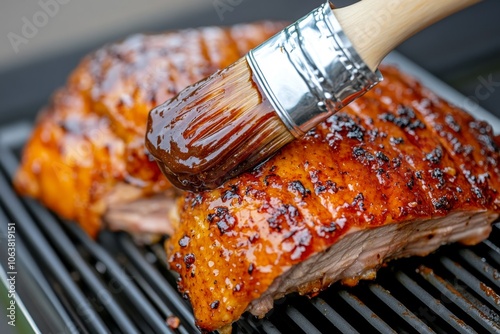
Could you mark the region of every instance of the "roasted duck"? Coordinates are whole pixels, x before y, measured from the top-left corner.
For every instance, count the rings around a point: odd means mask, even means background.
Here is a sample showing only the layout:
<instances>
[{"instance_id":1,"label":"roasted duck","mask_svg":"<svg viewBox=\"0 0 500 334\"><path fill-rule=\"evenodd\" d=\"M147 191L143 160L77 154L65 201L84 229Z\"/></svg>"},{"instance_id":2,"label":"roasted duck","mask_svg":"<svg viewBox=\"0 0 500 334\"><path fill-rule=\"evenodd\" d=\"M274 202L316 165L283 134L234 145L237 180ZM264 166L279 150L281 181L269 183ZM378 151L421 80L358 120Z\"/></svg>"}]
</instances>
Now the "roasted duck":
<instances>
[{"instance_id":1,"label":"roasted duck","mask_svg":"<svg viewBox=\"0 0 500 334\"><path fill-rule=\"evenodd\" d=\"M179 289L191 300L199 327L209 330L228 326L246 310L261 317L273 306L273 300L293 291L313 295L338 280L353 284L360 278L371 278L384 262L398 257L428 254L444 243L458 241L470 245L486 238L500 210L500 151L488 125L451 106L393 68L384 69L385 81L369 93L301 139L294 142L260 167L229 181L214 191L182 194L176 206L173 198L179 195L164 178L144 148L147 114L151 108L171 97L184 87L235 61L252 47L284 27L279 23L261 23L222 28L193 29L153 36L137 35L97 51L85 59L70 77L66 86L58 91L40 116L31 138L25 148L15 184L20 193L35 197L63 217L76 220L92 235L104 227L127 230L136 235L146 233L174 233L167 246L171 267L180 273ZM169 222L169 218L174 221L175 233Z\"/></svg>"},{"instance_id":2,"label":"roasted duck","mask_svg":"<svg viewBox=\"0 0 500 334\"><path fill-rule=\"evenodd\" d=\"M176 193L145 150L144 141L148 111L172 96L185 87L236 61L250 49L283 28L284 24L264 22L262 23L237 25L230 28L212 27L186 30L158 35L135 35L119 43L107 46L86 57L71 75L65 87L56 92L47 107L42 111L33 133L24 150L21 165L15 179L15 185L19 193L37 198L48 207L63 217L78 221L89 234L95 235L105 224L108 228L126 230L134 234L168 233L172 231L166 215Z\"/></svg>"},{"instance_id":3,"label":"roasted duck","mask_svg":"<svg viewBox=\"0 0 500 334\"><path fill-rule=\"evenodd\" d=\"M263 317L273 306L273 300L293 292L314 295L337 280L354 285L359 279L373 278L377 269L390 259L428 254L444 244L458 241L467 245L475 244L489 236L492 222L500 215L500 150L494 139L491 127L443 101L414 80L391 68L383 68L385 81L363 97L310 132L302 139L291 143L278 154L254 170L229 181L216 190L197 193L186 193L178 206L176 231L166 246L171 267L180 274L179 289L190 299L199 326L206 331L227 327L246 311Z\"/></svg>"}]
</instances>

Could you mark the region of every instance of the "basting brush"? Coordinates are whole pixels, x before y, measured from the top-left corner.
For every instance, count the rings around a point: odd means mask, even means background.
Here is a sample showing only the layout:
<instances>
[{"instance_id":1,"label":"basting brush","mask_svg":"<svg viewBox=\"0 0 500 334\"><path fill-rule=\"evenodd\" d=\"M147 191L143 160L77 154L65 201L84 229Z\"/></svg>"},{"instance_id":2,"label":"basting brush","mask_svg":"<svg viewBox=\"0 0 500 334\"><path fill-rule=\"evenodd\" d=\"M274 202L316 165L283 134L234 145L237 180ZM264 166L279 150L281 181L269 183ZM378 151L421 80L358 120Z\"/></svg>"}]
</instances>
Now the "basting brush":
<instances>
[{"instance_id":1,"label":"basting brush","mask_svg":"<svg viewBox=\"0 0 500 334\"><path fill-rule=\"evenodd\" d=\"M404 40L435 22L480 0L391 0L363 0L347 7L334 10L328 1L251 51L243 58L226 68L182 91L175 97L150 112L145 145L156 159L162 171L175 186L188 190L200 190L212 188L267 159L287 143L302 136L309 130L367 91L383 78L376 68L385 56Z\"/></svg>"}]
</instances>

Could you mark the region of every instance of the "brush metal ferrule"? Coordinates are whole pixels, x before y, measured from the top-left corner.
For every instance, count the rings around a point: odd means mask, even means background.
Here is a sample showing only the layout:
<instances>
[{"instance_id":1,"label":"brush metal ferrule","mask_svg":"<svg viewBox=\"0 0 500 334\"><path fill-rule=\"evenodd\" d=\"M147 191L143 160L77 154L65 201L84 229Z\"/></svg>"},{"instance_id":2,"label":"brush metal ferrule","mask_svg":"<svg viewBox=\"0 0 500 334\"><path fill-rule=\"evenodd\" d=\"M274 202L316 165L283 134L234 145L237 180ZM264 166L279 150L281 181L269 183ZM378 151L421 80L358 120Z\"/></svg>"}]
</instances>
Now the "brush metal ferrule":
<instances>
[{"instance_id":1,"label":"brush metal ferrule","mask_svg":"<svg viewBox=\"0 0 500 334\"><path fill-rule=\"evenodd\" d=\"M367 91L383 79L379 71L372 72L358 54L345 34L334 14L329 2L322 5L249 52L246 59L253 72L255 80L291 133L298 138L302 136L309 130Z\"/></svg>"}]
</instances>

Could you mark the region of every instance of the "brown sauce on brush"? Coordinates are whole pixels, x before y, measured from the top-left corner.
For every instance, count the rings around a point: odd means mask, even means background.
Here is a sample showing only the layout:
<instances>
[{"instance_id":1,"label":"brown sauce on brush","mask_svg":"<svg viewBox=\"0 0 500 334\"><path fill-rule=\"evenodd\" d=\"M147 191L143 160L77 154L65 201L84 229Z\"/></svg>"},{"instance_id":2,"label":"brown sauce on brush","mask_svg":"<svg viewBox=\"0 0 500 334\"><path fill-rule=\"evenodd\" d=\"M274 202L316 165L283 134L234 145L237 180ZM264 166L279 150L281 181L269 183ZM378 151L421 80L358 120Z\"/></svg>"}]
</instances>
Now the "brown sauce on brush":
<instances>
[{"instance_id":1,"label":"brown sauce on brush","mask_svg":"<svg viewBox=\"0 0 500 334\"><path fill-rule=\"evenodd\" d=\"M229 67L196 84L185 89L176 96L150 112L146 137L146 147L157 160L162 171L173 184L180 188L194 191L217 187L225 180L242 172L268 157L292 138L266 98L261 93L254 81L246 60L242 59Z\"/></svg>"}]
</instances>

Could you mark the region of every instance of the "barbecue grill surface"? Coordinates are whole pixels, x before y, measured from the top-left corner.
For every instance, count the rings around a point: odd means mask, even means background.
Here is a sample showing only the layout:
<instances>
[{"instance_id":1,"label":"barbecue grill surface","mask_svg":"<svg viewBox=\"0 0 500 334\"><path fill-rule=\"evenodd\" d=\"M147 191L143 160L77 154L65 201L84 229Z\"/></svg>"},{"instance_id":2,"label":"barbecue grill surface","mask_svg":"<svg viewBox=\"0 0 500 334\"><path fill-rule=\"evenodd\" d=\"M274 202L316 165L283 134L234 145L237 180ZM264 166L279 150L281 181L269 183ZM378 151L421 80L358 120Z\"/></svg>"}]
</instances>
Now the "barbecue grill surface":
<instances>
[{"instance_id":1,"label":"barbecue grill surface","mask_svg":"<svg viewBox=\"0 0 500 334\"><path fill-rule=\"evenodd\" d=\"M150 246L136 245L128 234L122 233L102 232L96 242L92 240L75 224L63 221L32 199L18 197L10 184L19 163L19 153L31 130L31 124L16 123L0 129L0 225L2 253L6 255L4 239L7 233L7 222L14 222L16 227L17 274L16 289L27 310L27 316L33 320L32 326L44 333L138 333L198 333L189 303L180 296L175 287L176 275L168 270L164 251L161 243ZM312 299L295 295L276 301L274 309L262 320L247 314L233 326L237 333L454 333L500 333L500 225L496 224L489 239L474 247L456 245L446 246L430 256L394 261L379 271L377 279L372 282L362 282L355 288L346 288L336 284ZM180 319L180 326L175 329L168 326L176 320ZM6 271L5 258L2 254L2 271Z\"/></svg>"}]
</instances>

